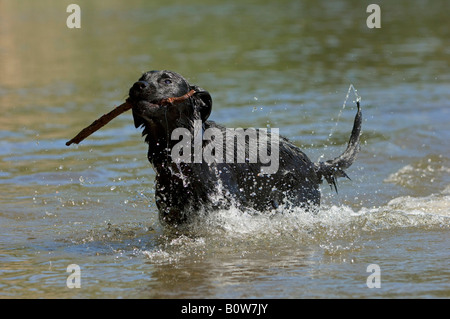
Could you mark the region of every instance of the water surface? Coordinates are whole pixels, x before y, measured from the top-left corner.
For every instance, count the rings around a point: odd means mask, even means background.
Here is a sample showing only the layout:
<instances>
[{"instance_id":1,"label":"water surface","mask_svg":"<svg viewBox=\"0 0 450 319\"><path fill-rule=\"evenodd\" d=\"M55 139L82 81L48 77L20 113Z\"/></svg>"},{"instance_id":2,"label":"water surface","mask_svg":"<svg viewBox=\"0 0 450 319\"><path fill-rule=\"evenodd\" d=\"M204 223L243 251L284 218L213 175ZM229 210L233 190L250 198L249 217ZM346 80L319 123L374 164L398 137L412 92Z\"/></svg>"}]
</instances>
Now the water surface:
<instances>
[{"instance_id":1,"label":"water surface","mask_svg":"<svg viewBox=\"0 0 450 319\"><path fill-rule=\"evenodd\" d=\"M78 1L82 11L82 29L67 29L66 1L8 1L0 2L0 297L5 298L399 298L450 298L450 153L450 103L448 1L411 1L381 2L382 29L367 29L367 1L163 1ZM322 185L322 208L316 216L297 210L275 215L255 217L235 209L216 212L185 233L169 233L159 224L154 199L154 173L146 158L147 149L129 114L124 114L77 146L66 147L64 143L97 117L123 102L132 83L146 70L172 69L210 92L214 100L211 119L230 127L277 127L315 161L333 158L344 151L356 110L351 95L343 106L350 83L358 89L364 116L361 154L348 172L352 180L339 180L339 194ZM66 287L67 265L78 264L81 270L81 289L70 289ZM369 289L366 283L371 263L380 266L382 287Z\"/></svg>"}]
</instances>

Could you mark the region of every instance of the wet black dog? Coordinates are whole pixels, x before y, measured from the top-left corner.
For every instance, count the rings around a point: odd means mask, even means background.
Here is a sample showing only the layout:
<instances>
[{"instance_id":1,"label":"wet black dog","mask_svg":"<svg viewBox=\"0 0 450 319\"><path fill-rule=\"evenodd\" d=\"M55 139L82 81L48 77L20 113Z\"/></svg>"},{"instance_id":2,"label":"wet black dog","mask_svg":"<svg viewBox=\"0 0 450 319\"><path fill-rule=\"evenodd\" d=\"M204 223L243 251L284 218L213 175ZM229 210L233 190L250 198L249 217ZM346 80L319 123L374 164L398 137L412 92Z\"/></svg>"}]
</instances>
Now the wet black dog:
<instances>
[{"instance_id":1,"label":"wet black dog","mask_svg":"<svg viewBox=\"0 0 450 319\"><path fill-rule=\"evenodd\" d=\"M314 163L297 147L273 131L269 132L260 130L234 131L207 120L212 110L212 99L209 93L199 87L190 85L181 75L170 71L151 71L146 73L130 88L128 101L133 105L132 111L136 127L143 126L143 135L149 145L148 158L156 172L156 201L162 223L177 225L190 220L197 212L229 207L231 205L260 212L269 211L282 205L289 205L305 207L317 207L320 203L319 185L323 179L335 187L337 177L347 177L344 170L352 164L358 152L362 118L359 106L348 146L344 153L335 159L324 162ZM195 89L193 95L178 103L159 103L165 99L182 96ZM236 133L229 137L227 133Z\"/></svg>"}]
</instances>

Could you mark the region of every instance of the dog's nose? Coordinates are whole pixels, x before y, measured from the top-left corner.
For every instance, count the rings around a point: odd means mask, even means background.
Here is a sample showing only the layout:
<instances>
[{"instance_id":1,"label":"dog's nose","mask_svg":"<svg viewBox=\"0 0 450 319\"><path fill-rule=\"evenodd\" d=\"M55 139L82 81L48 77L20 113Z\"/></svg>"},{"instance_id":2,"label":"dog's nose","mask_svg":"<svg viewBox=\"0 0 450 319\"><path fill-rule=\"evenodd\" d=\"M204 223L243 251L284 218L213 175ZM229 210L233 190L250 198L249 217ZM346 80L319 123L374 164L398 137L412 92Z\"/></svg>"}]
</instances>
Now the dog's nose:
<instances>
[{"instance_id":1,"label":"dog's nose","mask_svg":"<svg viewBox=\"0 0 450 319\"><path fill-rule=\"evenodd\" d=\"M138 91L143 90L149 86L149 83L145 81L139 81L135 83L134 82L132 89L133 89Z\"/></svg>"}]
</instances>

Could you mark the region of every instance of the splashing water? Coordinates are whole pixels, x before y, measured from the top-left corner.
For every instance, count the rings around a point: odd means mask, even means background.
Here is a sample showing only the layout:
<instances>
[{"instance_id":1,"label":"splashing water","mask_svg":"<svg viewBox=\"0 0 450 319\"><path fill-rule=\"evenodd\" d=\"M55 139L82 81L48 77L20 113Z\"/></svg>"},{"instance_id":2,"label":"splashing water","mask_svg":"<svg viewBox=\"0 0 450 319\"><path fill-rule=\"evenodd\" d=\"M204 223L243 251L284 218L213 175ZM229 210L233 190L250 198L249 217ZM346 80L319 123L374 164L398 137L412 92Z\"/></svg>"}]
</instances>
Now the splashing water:
<instances>
[{"instance_id":1,"label":"splashing water","mask_svg":"<svg viewBox=\"0 0 450 319\"><path fill-rule=\"evenodd\" d=\"M142 251L143 255L153 261L164 262L177 262L183 257L201 254L207 254L227 246L234 249L259 250L276 250L282 247L318 247L326 254L333 256L360 250L365 244L367 236L378 232L389 231L393 229L408 229L420 227L422 229L450 229L450 210L448 206L450 190L450 185L440 194L414 198L409 196L395 198L385 205L378 207L355 210L346 205L336 206L323 206L315 212L307 211L301 208L278 209L266 214L258 214L249 210L244 211L235 205L227 209L206 212L183 229L178 229L182 235L169 236L158 246L153 249Z\"/></svg>"},{"instance_id":2,"label":"splashing water","mask_svg":"<svg viewBox=\"0 0 450 319\"><path fill-rule=\"evenodd\" d=\"M352 90L354 94L356 99L352 102L355 103L359 102L361 101L361 97L358 93L353 84L350 84L350 85L345 98L341 109L339 112L335 125L330 132L328 136L328 140L330 139L335 132L343 112L345 108L351 92Z\"/></svg>"}]
</instances>

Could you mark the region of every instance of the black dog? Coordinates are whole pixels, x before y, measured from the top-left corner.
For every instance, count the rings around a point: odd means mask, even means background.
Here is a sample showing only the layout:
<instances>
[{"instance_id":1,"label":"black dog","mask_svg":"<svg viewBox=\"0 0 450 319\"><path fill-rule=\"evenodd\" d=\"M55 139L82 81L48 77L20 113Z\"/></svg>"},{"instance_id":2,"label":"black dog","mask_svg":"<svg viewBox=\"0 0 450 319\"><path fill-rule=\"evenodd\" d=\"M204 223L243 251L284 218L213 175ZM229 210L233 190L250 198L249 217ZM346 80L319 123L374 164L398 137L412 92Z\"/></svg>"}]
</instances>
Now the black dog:
<instances>
[{"instance_id":1,"label":"black dog","mask_svg":"<svg viewBox=\"0 0 450 319\"><path fill-rule=\"evenodd\" d=\"M190 85L181 75L170 71L151 71L144 74L130 89L128 101L133 105L132 110L136 128L143 126L143 135L149 145L148 158L156 172L156 203L160 213L160 220L165 224L178 225L187 221L199 212L228 207L234 205L240 208L260 212L269 211L280 206L299 206L307 208L316 207L320 204L319 184L325 179L336 188L336 178L347 177L344 170L352 164L358 152L362 118L359 105L349 143L344 153L335 159L324 162L314 163L297 147L284 138L274 134L256 130L249 132L247 138L237 135L229 139L217 139L220 132L226 135L230 131L212 121L207 121L212 109L212 99L209 93L199 87ZM276 170L267 174L263 171L269 167L267 159L263 162L262 157L255 161L255 149L251 149L250 141L251 133L258 139L257 148L263 147L272 156L272 161L276 160ZM185 95L192 90L196 92L179 103L160 103L160 101ZM171 135L180 128L189 133L186 138L185 148L180 152L180 134ZM212 155L214 160L205 160L206 157L198 156L197 150ZM214 137L203 138L213 128ZM226 154L221 156L220 152L226 150ZM183 157L185 161L180 161L177 157ZM232 144L231 153L228 147ZM245 149L245 155L240 154Z\"/></svg>"}]
</instances>

